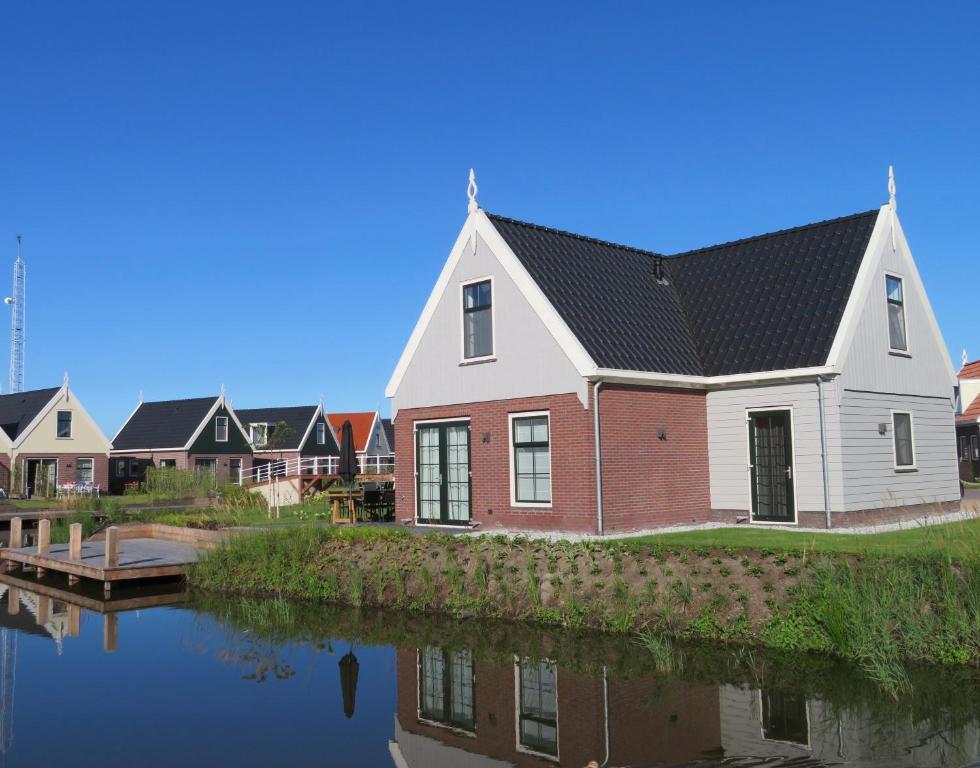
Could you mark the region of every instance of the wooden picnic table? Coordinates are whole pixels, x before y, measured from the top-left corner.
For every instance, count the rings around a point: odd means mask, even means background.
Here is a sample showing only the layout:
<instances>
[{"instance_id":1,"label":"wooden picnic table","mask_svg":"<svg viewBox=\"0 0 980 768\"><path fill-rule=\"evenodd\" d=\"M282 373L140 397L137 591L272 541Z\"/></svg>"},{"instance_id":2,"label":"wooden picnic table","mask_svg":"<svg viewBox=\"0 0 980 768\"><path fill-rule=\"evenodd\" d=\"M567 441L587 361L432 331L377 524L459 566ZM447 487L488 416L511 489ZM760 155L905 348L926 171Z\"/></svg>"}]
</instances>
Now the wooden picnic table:
<instances>
[{"instance_id":1,"label":"wooden picnic table","mask_svg":"<svg viewBox=\"0 0 980 768\"><path fill-rule=\"evenodd\" d=\"M332 520L333 524L351 523L356 520L359 509L363 510L363 503L364 495L363 490L351 491L342 490L329 490L327 494L332 504ZM354 510L347 510L345 505L340 502L347 502L349 498Z\"/></svg>"}]
</instances>

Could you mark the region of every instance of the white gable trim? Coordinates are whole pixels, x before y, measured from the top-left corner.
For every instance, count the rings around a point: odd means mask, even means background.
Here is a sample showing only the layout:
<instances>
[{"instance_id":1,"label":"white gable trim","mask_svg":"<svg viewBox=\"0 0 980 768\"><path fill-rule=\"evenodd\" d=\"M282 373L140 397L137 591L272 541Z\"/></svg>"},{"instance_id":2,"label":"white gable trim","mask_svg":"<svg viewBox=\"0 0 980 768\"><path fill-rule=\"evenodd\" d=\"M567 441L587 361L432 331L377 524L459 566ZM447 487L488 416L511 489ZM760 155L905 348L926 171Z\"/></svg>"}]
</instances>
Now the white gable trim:
<instances>
[{"instance_id":1,"label":"white gable trim","mask_svg":"<svg viewBox=\"0 0 980 768\"><path fill-rule=\"evenodd\" d=\"M317 407L304 434L297 447L296 451L301 451L309 438L319 417L323 417L326 425L325 433L339 450L336 439L333 435L333 430L320 403Z\"/></svg>"},{"instance_id":2,"label":"white gable trim","mask_svg":"<svg viewBox=\"0 0 980 768\"><path fill-rule=\"evenodd\" d=\"M66 383L61 388L18 436L11 446L14 450L18 449L43 420L56 406L64 396L67 402L72 402L72 409L77 412L88 422L105 446L104 450L107 455L111 448L111 443L97 424L88 413Z\"/></svg>"},{"instance_id":3,"label":"white gable trim","mask_svg":"<svg viewBox=\"0 0 980 768\"><path fill-rule=\"evenodd\" d=\"M757 383L768 383L836 376L839 372L828 366L777 370L754 373L712 376L700 376L599 368L590 380L601 379L606 382L651 386L704 389L713 389Z\"/></svg>"},{"instance_id":4,"label":"white gable trim","mask_svg":"<svg viewBox=\"0 0 980 768\"><path fill-rule=\"evenodd\" d=\"M379 425L380 412L375 410L373 419L365 440L363 448L357 450L356 452L366 453L370 444L371 439L375 432L375 428ZM383 437L383 427L380 431Z\"/></svg>"},{"instance_id":5,"label":"white gable trim","mask_svg":"<svg viewBox=\"0 0 980 768\"><path fill-rule=\"evenodd\" d=\"M451 277L466 247L476 242L472 239L478 236L487 244L494 256L573 364L580 375L585 376L593 375L596 370L596 365L581 343L574 335L482 210L478 209L468 216L398 362L385 390L386 397L394 397L443 295L449 287Z\"/></svg>"},{"instance_id":6,"label":"white gable trim","mask_svg":"<svg viewBox=\"0 0 980 768\"><path fill-rule=\"evenodd\" d=\"M877 290L877 278L883 249L890 246L888 241L894 237L895 248L904 250L910 267L909 274L903 277L906 287L913 284L922 300L926 322L929 326L935 342L941 351L949 376L951 389L957 382L956 372L911 251L896 213L887 204L882 206L853 286L827 360L827 365L839 372L856 333L864 307L869 300L874 300L873 292Z\"/></svg>"},{"instance_id":7,"label":"white gable trim","mask_svg":"<svg viewBox=\"0 0 980 768\"><path fill-rule=\"evenodd\" d=\"M207 414L202 420L195 431L185 445L178 450L188 451L220 408L224 406L227 411L229 416L245 438L246 443L248 444L250 449L253 447L247 433L230 403L228 403L224 394L217 398Z\"/></svg>"}]
</instances>

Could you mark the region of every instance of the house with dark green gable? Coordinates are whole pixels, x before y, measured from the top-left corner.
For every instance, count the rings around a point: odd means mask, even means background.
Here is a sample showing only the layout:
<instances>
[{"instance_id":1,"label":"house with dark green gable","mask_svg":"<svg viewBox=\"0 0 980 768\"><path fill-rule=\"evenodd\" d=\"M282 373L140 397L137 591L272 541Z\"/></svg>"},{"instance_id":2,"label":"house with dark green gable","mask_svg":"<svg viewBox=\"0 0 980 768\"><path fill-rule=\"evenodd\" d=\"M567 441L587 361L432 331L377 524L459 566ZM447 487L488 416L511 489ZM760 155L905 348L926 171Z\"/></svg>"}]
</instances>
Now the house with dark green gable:
<instances>
[{"instance_id":1,"label":"house with dark green gable","mask_svg":"<svg viewBox=\"0 0 980 768\"><path fill-rule=\"evenodd\" d=\"M217 485L237 481L241 474L251 471L252 446L237 415L223 393L216 397L209 397L148 402L142 400L113 438L109 471L111 492L122 492L128 484L142 482L148 467L170 467L197 470L211 475Z\"/></svg>"}]
</instances>

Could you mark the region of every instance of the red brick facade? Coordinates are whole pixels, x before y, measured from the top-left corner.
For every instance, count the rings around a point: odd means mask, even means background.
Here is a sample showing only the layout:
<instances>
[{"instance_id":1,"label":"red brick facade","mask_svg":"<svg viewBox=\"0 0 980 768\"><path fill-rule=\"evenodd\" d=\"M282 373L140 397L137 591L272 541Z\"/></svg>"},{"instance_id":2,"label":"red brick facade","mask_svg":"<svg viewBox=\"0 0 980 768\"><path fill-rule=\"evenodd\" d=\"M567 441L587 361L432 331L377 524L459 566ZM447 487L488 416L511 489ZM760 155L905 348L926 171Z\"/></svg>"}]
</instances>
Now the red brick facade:
<instances>
[{"instance_id":1,"label":"red brick facade","mask_svg":"<svg viewBox=\"0 0 980 768\"><path fill-rule=\"evenodd\" d=\"M151 460L155 466L160 467L160 460L172 460L176 462L176 469L193 469L197 458L217 460L217 481L219 485L229 482L238 482L237 472L233 478L229 472L229 459L241 459L243 471L247 474L252 468L252 455L247 453L235 454L192 454L182 450L162 451L135 451L112 455L109 460L122 460L131 458Z\"/></svg>"},{"instance_id":2,"label":"red brick facade","mask_svg":"<svg viewBox=\"0 0 980 768\"><path fill-rule=\"evenodd\" d=\"M710 510L706 396L704 391L685 389L659 389L604 384L599 392L603 496L606 531L625 531L672 525L689 525L707 522Z\"/></svg>"},{"instance_id":3,"label":"red brick facade","mask_svg":"<svg viewBox=\"0 0 980 768\"><path fill-rule=\"evenodd\" d=\"M486 529L547 530L596 533L598 527L593 410L584 408L575 393L558 395L401 410L395 420L397 454L396 467L396 513L399 520L416 518L415 425L429 420L464 419L470 420L472 519ZM704 392L626 387L607 385L600 390L600 406L606 531L625 531L673 524L706 522L709 508L706 406ZM549 415L552 482L552 503L530 507L512 505L510 414L547 410ZM666 430L667 440L657 438L660 429Z\"/></svg>"},{"instance_id":4,"label":"red brick facade","mask_svg":"<svg viewBox=\"0 0 980 768\"><path fill-rule=\"evenodd\" d=\"M93 484L100 486L101 493L108 493L108 458L105 454L81 453L76 454L56 453L37 453L24 453L16 455L16 464L18 468L20 489L14 489L15 494L23 492L23 485L27 476L26 461L33 459L57 459L56 484L63 484L76 481L76 463L79 458L92 459L93 467Z\"/></svg>"},{"instance_id":5,"label":"red brick facade","mask_svg":"<svg viewBox=\"0 0 980 768\"><path fill-rule=\"evenodd\" d=\"M555 678L556 686L558 755L562 765L583 766L591 760L602 761L608 745L610 765L631 765L690 761L721 749L719 692L716 686L692 684L664 692L662 679L648 677L620 679L610 676L605 693L602 676L576 672L558 665ZM533 755L518 746L516 664L476 661L473 668L475 683L473 700L474 730L469 733L419 720L418 649L401 647L397 651L397 717L401 728L410 733L430 738L448 746L483 755L521 767L552 764L549 759ZM607 716L611 726L606 737ZM604 701L608 701L608 712L604 711Z\"/></svg>"}]
</instances>

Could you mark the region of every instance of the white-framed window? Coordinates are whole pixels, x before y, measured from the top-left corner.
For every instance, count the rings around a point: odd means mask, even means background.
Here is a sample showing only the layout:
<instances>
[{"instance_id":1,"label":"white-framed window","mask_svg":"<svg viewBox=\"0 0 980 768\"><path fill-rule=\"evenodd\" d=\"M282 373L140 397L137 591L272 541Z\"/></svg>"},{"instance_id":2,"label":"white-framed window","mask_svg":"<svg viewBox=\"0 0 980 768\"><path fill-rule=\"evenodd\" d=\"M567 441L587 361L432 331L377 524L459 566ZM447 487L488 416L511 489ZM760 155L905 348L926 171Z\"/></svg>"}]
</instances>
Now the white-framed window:
<instances>
[{"instance_id":1,"label":"white-framed window","mask_svg":"<svg viewBox=\"0 0 980 768\"><path fill-rule=\"evenodd\" d=\"M557 666L549 660L537 660L525 657L515 662L517 724L517 747L519 751L540 755L557 760L559 752L557 698Z\"/></svg>"},{"instance_id":2,"label":"white-framed window","mask_svg":"<svg viewBox=\"0 0 980 768\"><path fill-rule=\"evenodd\" d=\"M964 435L959 437L960 456L961 460L965 461L970 458L970 452L968 442L968 437Z\"/></svg>"},{"instance_id":3,"label":"white-framed window","mask_svg":"<svg viewBox=\"0 0 980 768\"><path fill-rule=\"evenodd\" d=\"M228 424L229 418L226 416L217 416L215 422L215 442L228 442Z\"/></svg>"},{"instance_id":4,"label":"white-framed window","mask_svg":"<svg viewBox=\"0 0 980 768\"><path fill-rule=\"evenodd\" d=\"M974 460L980 459L980 442L977 435L972 435L971 438L972 456Z\"/></svg>"},{"instance_id":5,"label":"white-framed window","mask_svg":"<svg viewBox=\"0 0 980 768\"><path fill-rule=\"evenodd\" d=\"M461 287L462 293L462 355L464 362L489 359L493 357L495 351L494 336L493 283L491 276L463 283Z\"/></svg>"},{"instance_id":6,"label":"white-framed window","mask_svg":"<svg viewBox=\"0 0 980 768\"><path fill-rule=\"evenodd\" d=\"M915 469L914 428L912 412L902 411L892 411L894 462L895 468L899 470Z\"/></svg>"},{"instance_id":7,"label":"white-framed window","mask_svg":"<svg viewBox=\"0 0 980 768\"><path fill-rule=\"evenodd\" d=\"M162 469L176 469L177 465L176 459L159 459L159 467Z\"/></svg>"},{"instance_id":8,"label":"white-framed window","mask_svg":"<svg viewBox=\"0 0 980 768\"><path fill-rule=\"evenodd\" d=\"M94 481L94 462L92 458L78 458L75 462L75 481L79 483L85 483L92 484Z\"/></svg>"},{"instance_id":9,"label":"white-framed window","mask_svg":"<svg viewBox=\"0 0 980 768\"><path fill-rule=\"evenodd\" d=\"M57 438L71 438L72 434L72 411L68 410L59 410L57 413Z\"/></svg>"},{"instance_id":10,"label":"white-framed window","mask_svg":"<svg viewBox=\"0 0 980 768\"><path fill-rule=\"evenodd\" d=\"M262 423L253 423L249 425L251 443L252 442L255 447L263 447L267 444L268 438L268 424Z\"/></svg>"},{"instance_id":11,"label":"white-framed window","mask_svg":"<svg viewBox=\"0 0 980 768\"><path fill-rule=\"evenodd\" d=\"M892 274L886 274L885 279L888 320L889 346L890 351L905 353L909 352L904 293L904 282L902 277Z\"/></svg>"},{"instance_id":12,"label":"white-framed window","mask_svg":"<svg viewBox=\"0 0 980 768\"><path fill-rule=\"evenodd\" d=\"M549 412L539 412L510 414L511 472L511 496L513 505L547 506L551 504L552 496L550 445L550 419Z\"/></svg>"},{"instance_id":13,"label":"white-framed window","mask_svg":"<svg viewBox=\"0 0 980 768\"><path fill-rule=\"evenodd\" d=\"M319 445L325 445L326 425L323 421L316 424L316 443Z\"/></svg>"}]
</instances>

